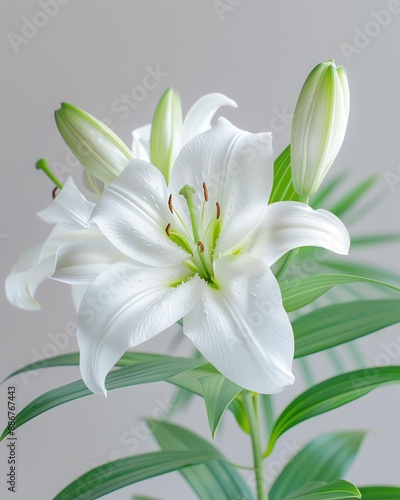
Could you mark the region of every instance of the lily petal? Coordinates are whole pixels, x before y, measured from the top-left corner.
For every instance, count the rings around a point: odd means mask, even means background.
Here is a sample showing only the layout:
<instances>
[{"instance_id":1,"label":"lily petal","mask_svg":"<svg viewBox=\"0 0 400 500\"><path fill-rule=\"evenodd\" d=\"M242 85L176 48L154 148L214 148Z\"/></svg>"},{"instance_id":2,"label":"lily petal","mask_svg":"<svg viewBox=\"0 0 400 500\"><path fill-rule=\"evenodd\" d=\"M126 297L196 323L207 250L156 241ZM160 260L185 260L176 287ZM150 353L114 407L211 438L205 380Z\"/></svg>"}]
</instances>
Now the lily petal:
<instances>
[{"instance_id":1,"label":"lily petal","mask_svg":"<svg viewBox=\"0 0 400 500\"><path fill-rule=\"evenodd\" d=\"M14 305L22 309L29 310L37 310L41 309L41 305L34 299L34 295L37 289L43 281L51 275L54 271L55 259L51 257L41 259L44 243L41 243L32 248L22 255L13 267L5 281L5 290L8 300Z\"/></svg>"},{"instance_id":2,"label":"lily petal","mask_svg":"<svg viewBox=\"0 0 400 500\"><path fill-rule=\"evenodd\" d=\"M172 268L154 268L135 265L129 262L122 262L116 264L96 278L87 291L81 303L78 315L78 331L77 335L81 356L81 369L82 377L89 389L95 393L106 394L105 377L126 350L144 342L169 327L190 311L198 299L201 290L200 279L196 276L191 278L188 269L184 265Z\"/></svg>"},{"instance_id":3,"label":"lily petal","mask_svg":"<svg viewBox=\"0 0 400 500\"><path fill-rule=\"evenodd\" d=\"M86 230L64 233L54 240L53 244L56 245L56 263L54 272L51 278L67 283L75 285L88 285L102 272L109 266L127 258L118 249L114 247L106 237L97 229Z\"/></svg>"},{"instance_id":4,"label":"lily petal","mask_svg":"<svg viewBox=\"0 0 400 500\"><path fill-rule=\"evenodd\" d=\"M279 286L271 270L260 260L247 255L222 257L215 262L215 277L220 289L216 290L203 282L202 297L183 321L183 330L201 353L225 376L240 386L252 391L270 394L280 392L284 387L293 383L294 379L291 369L294 352L294 339L291 324L283 307Z\"/></svg>"},{"instance_id":5,"label":"lily petal","mask_svg":"<svg viewBox=\"0 0 400 500\"><path fill-rule=\"evenodd\" d=\"M82 300L88 288L88 286L84 285L74 285L72 286L71 287L71 296L73 304L74 307L76 312L78 312Z\"/></svg>"},{"instance_id":6,"label":"lily petal","mask_svg":"<svg viewBox=\"0 0 400 500\"><path fill-rule=\"evenodd\" d=\"M103 196L97 205L93 213L92 219L109 240L123 253L135 260L149 265L173 267L182 263L189 257L188 253L169 239L165 232L165 228L171 221L172 215L168 208L168 192L164 178L160 171L152 165L140 160L131 160L128 166L119 176L105 191Z\"/></svg>"},{"instance_id":7,"label":"lily petal","mask_svg":"<svg viewBox=\"0 0 400 500\"><path fill-rule=\"evenodd\" d=\"M237 109L237 103L223 94L219 93L210 93L197 100L192 106L184 119L182 133L182 141L181 146L185 145L190 140L198 134L208 130L211 126L211 121L218 109L223 106L230 106Z\"/></svg>"},{"instance_id":8,"label":"lily petal","mask_svg":"<svg viewBox=\"0 0 400 500\"><path fill-rule=\"evenodd\" d=\"M174 202L180 212L186 214L179 191L185 184L192 186L196 191L194 201L199 214L204 201L203 192L203 181L207 185L209 198L206 208L206 220L210 220L216 216L216 203L220 204L220 235L215 248L215 254L226 252L231 249L244 239L257 224L264 212L273 182L273 163L271 133L254 134L240 130L221 117L217 125L211 129L197 136L186 144L179 155L173 169L169 187L174 195ZM185 222L191 227L187 216Z\"/></svg>"},{"instance_id":9,"label":"lily petal","mask_svg":"<svg viewBox=\"0 0 400 500\"><path fill-rule=\"evenodd\" d=\"M288 251L303 246L315 246L325 248L338 254L347 255L350 247L350 237L346 228L340 219L330 212L322 209L315 210L304 203L285 201L271 204L266 208L265 213L254 234L249 237L249 246L247 250L253 255L263 260L269 267Z\"/></svg>"},{"instance_id":10,"label":"lily petal","mask_svg":"<svg viewBox=\"0 0 400 500\"><path fill-rule=\"evenodd\" d=\"M59 224L65 228L74 229L85 228L89 227L88 221L95 205L87 200L79 190L71 178L69 178L60 192L50 205L45 209L37 213L42 220L49 224Z\"/></svg>"},{"instance_id":11,"label":"lily petal","mask_svg":"<svg viewBox=\"0 0 400 500\"><path fill-rule=\"evenodd\" d=\"M133 130L132 135L133 139L132 146L132 153L134 158L149 162L150 162L150 142L151 128L151 124L149 124Z\"/></svg>"}]
</instances>

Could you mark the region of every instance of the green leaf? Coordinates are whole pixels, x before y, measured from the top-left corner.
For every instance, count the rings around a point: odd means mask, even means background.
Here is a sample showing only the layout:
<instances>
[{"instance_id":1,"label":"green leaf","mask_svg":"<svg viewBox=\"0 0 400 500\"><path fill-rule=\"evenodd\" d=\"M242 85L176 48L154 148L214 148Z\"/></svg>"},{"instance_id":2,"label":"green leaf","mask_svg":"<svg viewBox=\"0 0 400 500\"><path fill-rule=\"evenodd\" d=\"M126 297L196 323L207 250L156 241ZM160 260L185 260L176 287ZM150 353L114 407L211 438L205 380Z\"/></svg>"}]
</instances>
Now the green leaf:
<instances>
[{"instance_id":1,"label":"green leaf","mask_svg":"<svg viewBox=\"0 0 400 500\"><path fill-rule=\"evenodd\" d=\"M362 276L366 276L373 279L386 280L400 279L400 276L399 276L388 270L368 264L362 264L346 260L346 262L338 261L331 261L327 260L322 263L325 267L348 274L352 274Z\"/></svg>"},{"instance_id":2,"label":"green leaf","mask_svg":"<svg viewBox=\"0 0 400 500\"><path fill-rule=\"evenodd\" d=\"M356 486L344 480L340 480L330 483L317 483L311 484L297 491L291 495L284 498L283 500L336 500L361 498L360 492Z\"/></svg>"},{"instance_id":3,"label":"green leaf","mask_svg":"<svg viewBox=\"0 0 400 500\"><path fill-rule=\"evenodd\" d=\"M351 238L351 247L357 246L361 246L386 243L395 242L400 240L400 234L396 233L391 233L387 234L378 234L359 236Z\"/></svg>"},{"instance_id":4,"label":"green leaf","mask_svg":"<svg viewBox=\"0 0 400 500\"><path fill-rule=\"evenodd\" d=\"M288 405L281 414L276 421L272 431L268 448L265 454L266 457L271 453L278 438L283 435L286 431L303 422L309 419L340 407L357 399L382 386L400 382L400 366L386 366L384 367L374 367L373 370L367 369L360 370L339 375L324 381L312 387L301 394Z\"/></svg>"},{"instance_id":5,"label":"green leaf","mask_svg":"<svg viewBox=\"0 0 400 500\"><path fill-rule=\"evenodd\" d=\"M274 162L274 179L272 191L270 196L269 203L272 203L285 200L298 200L298 196L295 191L292 182L290 155L290 146L289 144Z\"/></svg>"},{"instance_id":6,"label":"green leaf","mask_svg":"<svg viewBox=\"0 0 400 500\"><path fill-rule=\"evenodd\" d=\"M311 198L310 203L311 208L318 208L322 206L322 205L343 181L346 177L346 173L340 173L326 184L321 187L315 195Z\"/></svg>"},{"instance_id":7,"label":"green leaf","mask_svg":"<svg viewBox=\"0 0 400 500\"><path fill-rule=\"evenodd\" d=\"M271 395L267 394L261 394L260 396L261 402L262 414L265 423L264 428L266 432L268 438L270 433L273 427L274 421L274 416L273 399Z\"/></svg>"},{"instance_id":8,"label":"green leaf","mask_svg":"<svg viewBox=\"0 0 400 500\"><path fill-rule=\"evenodd\" d=\"M236 421L242 430L248 434L250 434L250 429L248 420L241 395L237 396L232 402L229 407L230 411L232 411Z\"/></svg>"},{"instance_id":9,"label":"green leaf","mask_svg":"<svg viewBox=\"0 0 400 500\"><path fill-rule=\"evenodd\" d=\"M297 358L305 356L331 348L375 332L386 327L400 322L400 300L392 299L378 299L374 300L363 300L330 305L308 313L295 319L292 324L295 337L295 357Z\"/></svg>"},{"instance_id":10,"label":"green leaf","mask_svg":"<svg viewBox=\"0 0 400 500\"><path fill-rule=\"evenodd\" d=\"M220 459L210 464L204 464L184 469L180 471L186 480L197 494L203 500L231 500L235 498L239 498L252 499L253 497L248 487L240 475L233 466L223 461L223 455L210 443L191 431L174 424L164 421L159 421L149 420L148 422L154 436L163 450L176 450L180 451L189 450L199 450L205 452L217 453Z\"/></svg>"},{"instance_id":11,"label":"green leaf","mask_svg":"<svg viewBox=\"0 0 400 500\"><path fill-rule=\"evenodd\" d=\"M365 432L341 432L323 435L315 439L302 448L299 452L285 467L275 481L270 491L270 500L279 500L289 495L298 489L310 483L320 481L328 483L340 479L345 475L352 464L358 452L362 442L365 436Z\"/></svg>"},{"instance_id":12,"label":"green leaf","mask_svg":"<svg viewBox=\"0 0 400 500\"><path fill-rule=\"evenodd\" d=\"M167 451L159 451L130 457L107 463L95 468L79 477L71 483L56 496L53 500L94 500L119 489L137 482L184 468L193 465L215 460L216 454L210 451Z\"/></svg>"},{"instance_id":13,"label":"green leaf","mask_svg":"<svg viewBox=\"0 0 400 500\"><path fill-rule=\"evenodd\" d=\"M359 487L363 500L400 500L400 487L384 486L372 486L368 487Z\"/></svg>"},{"instance_id":14,"label":"green leaf","mask_svg":"<svg viewBox=\"0 0 400 500\"><path fill-rule=\"evenodd\" d=\"M212 436L214 438L219 425L226 410L233 400L243 389L220 374L218 375L212 375L200 378L199 380L207 410L207 415Z\"/></svg>"},{"instance_id":15,"label":"green leaf","mask_svg":"<svg viewBox=\"0 0 400 500\"><path fill-rule=\"evenodd\" d=\"M285 311L290 312L299 309L311 303L335 286L343 284L362 283L367 283L387 287L400 293L400 288L384 282L360 276L333 274L319 274L317 275L312 275L280 283L281 290Z\"/></svg>"},{"instance_id":16,"label":"green leaf","mask_svg":"<svg viewBox=\"0 0 400 500\"><path fill-rule=\"evenodd\" d=\"M40 369L46 368L68 366L79 366L79 352L75 352L62 355L60 355L44 359L27 365L11 373L3 382L13 377L23 373ZM136 363L153 360L162 359L163 355L139 352L126 352L116 364L117 367L121 367L130 365Z\"/></svg>"},{"instance_id":17,"label":"green leaf","mask_svg":"<svg viewBox=\"0 0 400 500\"><path fill-rule=\"evenodd\" d=\"M165 356L161 356L156 360L152 360L124 367L110 372L106 380L106 387L109 391L125 387L154 382L163 381L179 373L195 368L205 362L201 360ZM92 394L81 380L74 382L52 390L38 397L19 412L16 417L15 424L17 428L39 415L60 405ZM0 439L1 441L8 433L8 429L6 429Z\"/></svg>"},{"instance_id":18,"label":"green leaf","mask_svg":"<svg viewBox=\"0 0 400 500\"><path fill-rule=\"evenodd\" d=\"M337 216L341 218L346 215L369 190L373 187L377 180L378 179L374 176L367 179L353 189L339 201L328 209Z\"/></svg>"}]
</instances>

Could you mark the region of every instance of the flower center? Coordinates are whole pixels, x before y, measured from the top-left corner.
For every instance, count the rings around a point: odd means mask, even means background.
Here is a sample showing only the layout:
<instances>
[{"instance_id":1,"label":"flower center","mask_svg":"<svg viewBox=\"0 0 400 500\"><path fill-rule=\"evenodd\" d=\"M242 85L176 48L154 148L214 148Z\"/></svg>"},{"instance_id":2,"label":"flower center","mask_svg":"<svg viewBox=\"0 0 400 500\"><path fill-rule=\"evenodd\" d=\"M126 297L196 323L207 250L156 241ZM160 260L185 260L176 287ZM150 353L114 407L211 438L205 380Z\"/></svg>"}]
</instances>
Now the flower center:
<instances>
[{"instance_id":1,"label":"flower center","mask_svg":"<svg viewBox=\"0 0 400 500\"><path fill-rule=\"evenodd\" d=\"M196 193L195 189L189 185L185 185L179 192L185 199L189 215L190 227L186 224L173 205L172 193L169 197L168 206L171 214L175 215L176 220L168 224L165 230L166 234L177 244L186 250L191 256L185 263L190 269L206 281L213 285L214 272L213 268L214 252L216 244L220 231L220 220L221 209L217 201L215 211L210 215L207 205L209 200L208 191L205 181L203 184L203 195L204 199L200 211L196 206L194 198Z\"/></svg>"}]
</instances>

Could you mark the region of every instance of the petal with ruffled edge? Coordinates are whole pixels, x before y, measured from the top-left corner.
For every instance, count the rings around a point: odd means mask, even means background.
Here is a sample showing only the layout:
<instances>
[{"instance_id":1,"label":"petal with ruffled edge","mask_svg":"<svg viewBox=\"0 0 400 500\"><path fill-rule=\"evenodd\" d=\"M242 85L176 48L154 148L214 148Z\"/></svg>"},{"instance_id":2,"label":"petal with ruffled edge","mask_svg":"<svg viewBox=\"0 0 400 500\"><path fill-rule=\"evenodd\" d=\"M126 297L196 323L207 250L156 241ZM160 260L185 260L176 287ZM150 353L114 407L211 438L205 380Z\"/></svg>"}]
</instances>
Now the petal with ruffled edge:
<instances>
[{"instance_id":1,"label":"petal with ruffled edge","mask_svg":"<svg viewBox=\"0 0 400 500\"><path fill-rule=\"evenodd\" d=\"M79 190L71 178L69 178L60 192L49 206L45 209L37 213L42 220L49 224L59 224L68 229L77 229L90 227L88 221L94 208L95 204L88 201Z\"/></svg>"},{"instance_id":2,"label":"petal with ruffled edge","mask_svg":"<svg viewBox=\"0 0 400 500\"><path fill-rule=\"evenodd\" d=\"M223 94L219 93L211 93L202 97L195 102L187 113L183 123L181 147L198 134L203 132L211 128L211 121L218 109L223 106L229 106L237 109L237 103Z\"/></svg>"},{"instance_id":3,"label":"petal with ruffled edge","mask_svg":"<svg viewBox=\"0 0 400 500\"><path fill-rule=\"evenodd\" d=\"M152 165L140 160L131 160L128 166L106 190L94 210L92 219L109 240L122 252L133 259L148 265L173 267L182 263L190 257L188 253L168 238L165 229L172 219L172 215L168 208L168 200L169 196L164 178L160 171Z\"/></svg>"},{"instance_id":4,"label":"petal with ruffled edge","mask_svg":"<svg viewBox=\"0 0 400 500\"><path fill-rule=\"evenodd\" d=\"M151 124L149 124L133 130L132 135L133 139L132 144L132 153L134 158L150 162L150 142L151 128Z\"/></svg>"},{"instance_id":5,"label":"petal with ruffled edge","mask_svg":"<svg viewBox=\"0 0 400 500\"><path fill-rule=\"evenodd\" d=\"M217 125L208 131L197 136L186 144L179 155L174 166L169 187L174 196L174 205L190 227L190 224L182 197L178 193L186 183L195 189L194 201L199 217L204 200L203 193L203 182L207 184L209 200L205 207L206 223L216 216L216 203L220 204L219 235L215 250L216 254L226 252L243 240L257 224L264 212L271 191L273 179L273 163L271 133L252 134L238 129L225 119L220 118Z\"/></svg>"},{"instance_id":6,"label":"petal with ruffled edge","mask_svg":"<svg viewBox=\"0 0 400 500\"><path fill-rule=\"evenodd\" d=\"M254 233L250 235L243 249L252 255L261 259L269 266L273 264L287 252L298 247L309 246L322 247L338 254L347 255L350 247L350 237L346 228L340 219L330 212L322 209L315 210L304 203L285 201L271 204L267 208L261 220Z\"/></svg>"},{"instance_id":7,"label":"petal with ruffled edge","mask_svg":"<svg viewBox=\"0 0 400 500\"><path fill-rule=\"evenodd\" d=\"M198 299L201 292L200 277L191 276L186 266L182 265L174 268L156 268L140 266L125 262L116 264L99 276L89 287L81 303L78 315L78 340L81 357L81 369L82 377L89 389L95 393L106 393L104 382L107 374L124 353L128 349L144 342L172 325L190 311Z\"/></svg>"},{"instance_id":8,"label":"petal with ruffled edge","mask_svg":"<svg viewBox=\"0 0 400 500\"><path fill-rule=\"evenodd\" d=\"M32 248L21 256L11 270L6 279L5 286L5 292L8 300L14 305L22 309L34 311L41 309L41 305L35 300L34 295L41 283L53 273L55 262L54 256L43 259L41 258L44 245L45 244L41 243Z\"/></svg>"},{"instance_id":9,"label":"petal with ruffled edge","mask_svg":"<svg viewBox=\"0 0 400 500\"><path fill-rule=\"evenodd\" d=\"M279 286L271 270L260 260L249 255L223 257L215 262L215 277L220 290L213 288L203 282L202 296L196 305L183 321L183 330L201 353L225 376L240 386L252 391L270 394L280 392L284 387L293 383L294 379L291 369L294 352L294 339L291 324L283 307Z\"/></svg>"}]
</instances>

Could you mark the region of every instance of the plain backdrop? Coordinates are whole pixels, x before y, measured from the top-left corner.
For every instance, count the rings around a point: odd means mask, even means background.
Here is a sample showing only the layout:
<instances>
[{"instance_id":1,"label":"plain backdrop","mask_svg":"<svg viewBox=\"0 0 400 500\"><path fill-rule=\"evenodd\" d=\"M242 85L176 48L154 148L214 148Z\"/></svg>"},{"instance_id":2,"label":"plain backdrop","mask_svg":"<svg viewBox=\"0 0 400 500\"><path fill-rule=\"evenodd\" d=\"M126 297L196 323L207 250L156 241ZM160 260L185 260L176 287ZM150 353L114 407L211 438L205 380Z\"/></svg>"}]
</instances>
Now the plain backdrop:
<instances>
[{"instance_id":1,"label":"plain backdrop","mask_svg":"<svg viewBox=\"0 0 400 500\"><path fill-rule=\"evenodd\" d=\"M387 0L273 0L112 0L62 1L11 0L1 2L1 120L0 264L2 281L19 254L46 237L50 229L34 215L50 203L52 184L33 167L37 159L46 155L65 181L70 174L79 184L82 171L70 157L54 123L53 113L62 101L70 102L107 121L129 145L133 128L149 123L155 106L163 91L171 85L180 92L185 111L199 97L209 92L223 92L238 102L238 110L223 108L222 113L239 127L252 131L272 129L276 156L290 142L290 119L303 81L316 63L332 58L347 68L351 89L351 113L346 140L333 170L347 172L347 189L373 174L379 179L374 193L384 199L367 217L351 226L352 234L364 234L370 231L398 231L400 146L400 9L397 1ZM24 500L48 500L80 474L109 459L158 449L141 426L141 417L156 415L172 400L173 388L161 383L115 391L108 398L90 397L59 407L30 422L18 431L18 493L6 492L6 446L0 446L0 497ZM347 478L357 484L399 484L399 446L400 388L392 386L377 391L345 407L302 424L283 437L266 469L266 479L271 482L285 462L310 438L335 429L363 429L369 431L361 451ZM1 329L0 380L17 367L44 356L77 351L75 339L65 335L76 321L68 286L48 280L37 295L44 308L40 312L28 313L9 305L1 292ZM16 377L18 409L45 391L79 378L78 368L39 370L28 378ZM196 498L178 472L134 485L109 495L110 499L129 499L133 493L143 493L167 500ZM386 363L385 350L392 348L391 362L399 364L400 328L392 327L357 342L366 366ZM215 443L234 461L251 464L249 439L239 430L231 416L227 415ZM400 272L398 243L363 251L355 249L353 257L385 266L395 273ZM203 401L196 399L190 407L176 416L176 421L210 439ZM189 356L192 348L186 341L172 348L173 334L169 331L142 348ZM304 388L304 381L296 364L297 382L277 398L278 410ZM321 379L334 373L325 354L313 357L314 374ZM0 389L0 425L6 425L6 387ZM143 81L150 72L157 72L154 88L143 92ZM355 367L344 349L338 349L347 370ZM131 108L121 102L130 94ZM245 472L244 479L254 482L251 472Z\"/></svg>"}]
</instances>

